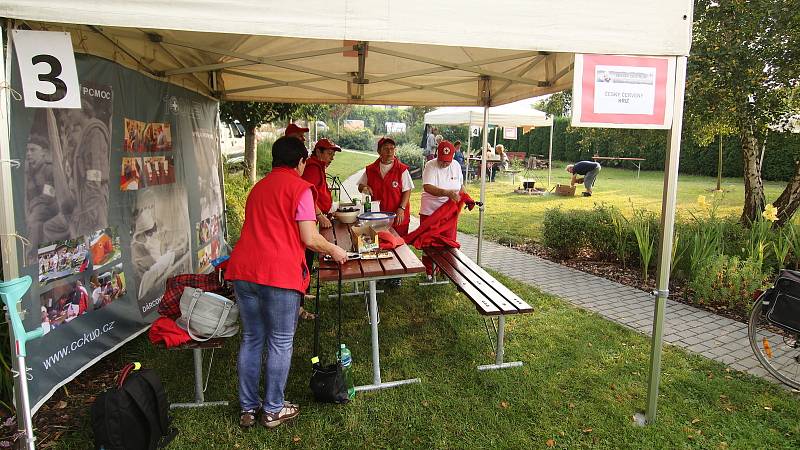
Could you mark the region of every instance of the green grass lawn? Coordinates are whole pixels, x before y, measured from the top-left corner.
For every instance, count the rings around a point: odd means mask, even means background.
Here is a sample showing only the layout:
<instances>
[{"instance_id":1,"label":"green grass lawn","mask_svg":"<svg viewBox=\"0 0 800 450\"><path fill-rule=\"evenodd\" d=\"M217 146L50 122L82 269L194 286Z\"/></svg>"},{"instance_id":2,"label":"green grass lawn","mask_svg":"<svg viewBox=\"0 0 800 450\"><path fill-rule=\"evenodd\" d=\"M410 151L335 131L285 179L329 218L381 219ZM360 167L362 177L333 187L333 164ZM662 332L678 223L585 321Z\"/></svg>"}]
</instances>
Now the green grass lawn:
<instances>
[{"instance_id":1,"label":"green grass lawn","mask_svg":"<svg viewBox=\"0 0 800 450\"><path fill-rule=\"evenodd\" d=\"M335 159L327 169L327 174L339 177L343 181L349 176L376 160L378 156L376 152L370 152L344 151L336 154Z\"/></svg>"},{"instance_id":2,"label":"green grass lawn","mask_svg":"<svg viewBox=\"0 0 800 450\"><path fill-rule=\"evenodd\" d=\"M555 448L798 448L800 444L800 402L796 396L766 381L726 369L723 365L669 346L664 351L658 421L642 429L633 424L632 414L645 408L650 343L649 338L502 276L501 280L536 309L532 314L507 319L506 361L521 360L524 367L479 373L474 367L493 361L482 322L470 301L450 286L417 286L418 278L405 280L401 289L379 296L380 312L381 359L384 381L420 377L423 383L368 393L359 393L353 403L340 406L313 403L309 389L312 324L304 321L298 328L286 398L299 403L303 410L295 422L270 431L259 427L243 432L238 426L236 357L239 338L233 338L215 354L206 400L230 400L230 407L172 411L180 433L170 449L365 448L547 448L549 439ZM192 353L157 350L141 337L120 350L122 361L138 360L160 372L172 402L192 399ZM344 298L343 340L353 352L356 383L363 384L371 382L369 326L363 298ZM80 430L63 435L54 448L90 449L91 437L88 420L79 420ZM335 302L324 301L322 347L330 358L335 346Z\"/></svg>"},{"instance_id":3,"label":"green grass lawn","mask_svg":"<svg viewBox=\"0 0 800 450\"><path fill-rule=\"evenodd\" d=\"M487 183L484 231L486 238L497 241L512 242L528 239L538 240L545 209L559 207L566 209L591 209L597 202L616 206L625 214L631 213L631 203L638 208L646 208L660 214L663 186L663 172L642 171L640 179L636 179L636 171L604 167L599 174L592 197L586 198L580 196L582 185L577 187L577 197L543 196L532 196L515 194L509 177L498 175L495 183ZM687 212L703 213L696 202L699 195L705 195L710 203L716 187L716 178L688 175L680 175L678 185L678 215L687 219L691 216ZM717 214L722 216L731 215L738 217L741 213L744 195L743 180L739 178L724 178L721 183L724 191ZM459 222L459 231L478 234L478 214L475 210L461 215ZM556 162L553 169L552 184L569 184L570 175L565 170L566 164ZM765 191L768 202L774 201L786 185L780 182L765 182ZM536 180L536 187L545 188L547 183L547 170L537 170L521 174ZM479 180L468 183L467 190L474 199L478 200L480 193ZM412 215L419 211L420 195L416 194L412 196ZM415 192L421 192L421 181L415 180L416 187ZM521 175L515 179L517 185L521 184Z\"/></svg>"}]
</instances>

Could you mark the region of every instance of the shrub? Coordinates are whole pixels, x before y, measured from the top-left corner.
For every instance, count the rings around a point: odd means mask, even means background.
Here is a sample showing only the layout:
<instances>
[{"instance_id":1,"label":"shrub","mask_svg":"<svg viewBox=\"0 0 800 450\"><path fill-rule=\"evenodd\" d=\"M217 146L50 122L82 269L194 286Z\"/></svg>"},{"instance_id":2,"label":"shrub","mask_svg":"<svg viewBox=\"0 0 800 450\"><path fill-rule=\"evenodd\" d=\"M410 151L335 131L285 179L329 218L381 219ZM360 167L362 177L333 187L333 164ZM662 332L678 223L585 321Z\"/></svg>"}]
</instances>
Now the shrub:
<instances>
[{"instance_id":1,"label":"shrub","mask_svg":"<svg viewBox=\"0 0 800 450\"><path fill-rule=\"evenodd\" d=\"M257 149L257 161L256 165L257 169L257 178L261 178L272 169L272 156L271 151L274 140L268 139L258 142Z\"/></svg>"},{"instance_id":2,"label":"shrub","mask_svg":"<svg viewBox=\"0 0 800 450\"><path fill-rule=\"evenodd\" d=\"M425 161L423 150L415 144L411 143L405 143L397 147L396 155L400 161L409 166L411 172L415 168L423 168Z\"/></svg>"},{"instance_id":3,"label":"shrub","mask_svg":"<svg viewBox=\"0 0 800 450\"><path fill-rule=\"evenodd\" d=\"M638 253L643 280L647 280L648 276L648 271L654 252L656 230L658 229L657 226L653 227L654 218L654 214L643 209L635 209L633 218L630 223L635 236L639 253Z\"/></svg>"},{"instance_id":4,"label":"shrub","mask_svg":"<svg viewBox=\"0 0 800 450\"><path fill-rule=\"evenodd\" d=\"M584 227L587 222L584 212L565 212L559 208L553 208L545 211L543 220L542 239L542 244L552 250L559 256L563 258L570 258L576 256L581 249L585 246L586 242Z\"/></svg>"},{"instance_id":5,"label":"shrub","mask_svg":"<svg viewBox=\"0 0 800 450\"><path fill-rule=\"evenodd\" d=\"M596 204L590 213L582 212L574 212L575 215L582 214L586 215L584 234L587 245L590 247L597 258L605 260L612 260L617 258L624 262L625 257L624 252L621 256L618 252L615 223L614 221L616 217L621 217L621 215L615 207L602 204ZM622 239L627 239L627 228L624 229Z\"/></svg>"},{"instance_id":6,"label":"shrub","mask_svg":"<svg viewBox=\"0 0 800 450\"><path fill-rule=\"evenodd\" d=\"M224 189L226 205L226 222L228 237L228 242L231 247L235 245L239 238L244 219L246 199L251 187L247 179L241 174L231 174L226 177Z\"/></svg>"},{"instance_id":7,"label":"shrub","mask_svg":"<svg viewBox=\"0 0 800 450\"><path fill-rule=\"evenodd\" d=\"M745 259L741 259L737 256L713 255L702 268L703 276L696 277L688 284L694 293L694 299L697 303L715 306L724 306L735 312L746 314L750 306L753 292L766 286L769 278L762 272L759 261Z\"/></svg>"},{"instance_id":8,"label":"shrub","mask_svg":"<svg viewBox=\"0 0 800 450\"><path fill-rule=\"evenodd\" d=\"M340 147L349 149L367 151L375 151L377 141L371 131L365 128L361 129L353 130L342 128L339 135L336 139L336 142Z\"/></svg>"}]
</instances>

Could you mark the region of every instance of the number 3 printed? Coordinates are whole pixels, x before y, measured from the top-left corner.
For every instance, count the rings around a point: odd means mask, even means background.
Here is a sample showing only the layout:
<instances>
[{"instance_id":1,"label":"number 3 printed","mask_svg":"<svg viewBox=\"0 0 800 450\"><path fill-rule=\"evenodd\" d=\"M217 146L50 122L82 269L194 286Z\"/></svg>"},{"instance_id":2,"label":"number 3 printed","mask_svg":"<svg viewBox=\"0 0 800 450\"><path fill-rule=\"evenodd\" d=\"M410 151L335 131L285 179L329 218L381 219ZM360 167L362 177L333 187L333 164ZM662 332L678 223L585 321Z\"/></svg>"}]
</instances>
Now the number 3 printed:
<instances>
[{"instance_id":1,"label":"number 3 printed","mask_svg":"<svg viewBox=\"0 0 800 450\"><path fill-rule=\"evenodd\" d=\"M62 100L67 94L67 86L65 82L58 77L62 72L62 66L60 61L54 56L45 54L41 54L32 57L31 61L34 66L40 63L47 63L50 67L50 72L46 74L38 74L39 81L50 83L54 86L55 92L48 94L43 93L37 90L35 95L39 100L51 102L56 102Z\"/></svg>"}]
</instances>

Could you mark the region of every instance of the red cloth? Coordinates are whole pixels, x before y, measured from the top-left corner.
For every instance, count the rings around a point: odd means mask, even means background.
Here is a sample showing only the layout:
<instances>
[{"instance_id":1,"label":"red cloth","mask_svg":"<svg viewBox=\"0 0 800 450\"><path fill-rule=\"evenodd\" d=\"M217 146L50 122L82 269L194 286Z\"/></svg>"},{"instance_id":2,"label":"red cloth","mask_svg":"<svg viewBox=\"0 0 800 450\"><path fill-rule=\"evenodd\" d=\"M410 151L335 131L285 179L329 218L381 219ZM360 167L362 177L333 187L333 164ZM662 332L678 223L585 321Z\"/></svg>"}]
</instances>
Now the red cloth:
<instances>
[{"instance_id":1,"label":"red cloth","mask_svg":"<svg viewBox=\"0 0 800 450\"><path fill-rule=\"evenodd\" d=\"M295 216L300 197L312 185L301 178L295 170L287 167L277 167L255 185L248 196L245 209L245 219L239 240L232 252L225 275L227 280L242 280L273 287L295 290L303 294L309 284L310 274L306 264L305 246L301 239Z\"/></svg>"},{"instance_id":2,"label":"red cloth","mask_svg":"<svg viewBox=\"0 0 800 450\"><path fill-rule=\"evenodd\" d=\"M440 207L431 216L426 216L420 215L421 224L414 232L408 234L404 240L409 244L419 249L423 249L430 247L441 247L460 248L460 244L456 240L458 217L463 206L466 204L471 208L475 203L469 195L464 192L460 192L460 201L456 203L450 200Z\"/></svg>"},{"instance_id":3,"label":"red cloth","mask_svg":"<svg viewBox=\"0 0 800 450\"><path fill-rule=\"evenodd\" d=\"M404 238L396 236L391 233L387 231L378 232L379 243L380 249L389 250L393 249L405 244Z\"/></svg>"},{"instance_id":4,"label":"red cloth","mask_svg":"<svg viewBox=\"0 0 800 450\"><path fill-rule=\"evenodd\" d=\"M191 339L187 331L179 327L174 320L164 317L160 317L153 322L148 334L151 343L156 344L163 342L166 347L175 347L190 341Z\"/></svg>"},{"instance_id":5,"label":"red cloth","mask_svg":"<svg viewBox=\"0 0 800 450\"><path fill-rule=\"evenodd\" d=\"M227 293L222 292L224 287L219 278L219 273L216 271L206 274L182 274L169 278L166 282L166 286L165 293L158 307L159 314L176 321L181 315L180 306L180 301L184 288L189 287L198 288L204 291L217 293L224 296Z\"/></svg>"},{"instance_id":6,"label":"red cloth","mask_svg":"<svg viewBox=\"0 0 800 450\"><path fill-rule=\"evenodd\" d=\"M301 178L313 185L316 189L317 195L315 202L317 207L326 215L330 210L332 205L332 196L328 188L326 180L326 164L313 155L306 160L306 165Z\"/></svg>"},{"instance_id":7,"label":"red cloth","mask_svg":"<svg viewBox=\"0 0 800 450\"><path fill-rule=\"evenodd\" d=\"M408 201L405 205L400 204L403 195L402 188L402 175L409 167L404 164L395 156L393 167L387 173L385 177L381 177L380 166L380 158L366 167L367 183L372 192L372 199L380 201L381 211L395 213L400 206L404 206L404 211L403 221L400 225L394 224L393 227L402 238L408 234L408 228L410 220L410 206Z\"/></svg>"}]
</instances>

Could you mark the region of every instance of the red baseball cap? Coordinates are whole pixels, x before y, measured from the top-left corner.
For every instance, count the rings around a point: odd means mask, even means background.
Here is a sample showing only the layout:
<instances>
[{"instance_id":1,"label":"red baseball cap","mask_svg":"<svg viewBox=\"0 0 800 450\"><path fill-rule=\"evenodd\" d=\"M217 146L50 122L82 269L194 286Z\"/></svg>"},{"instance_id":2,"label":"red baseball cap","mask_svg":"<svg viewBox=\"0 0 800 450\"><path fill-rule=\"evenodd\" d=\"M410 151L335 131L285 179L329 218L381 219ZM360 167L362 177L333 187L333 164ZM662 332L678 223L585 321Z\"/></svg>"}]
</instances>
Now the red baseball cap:
<instances>
[{"instance_id":1,"label":"red baseball cap","mask_svg":"<svg viewBox=\"0 0 800 450\"><path fill-rule=\"evenodd\" d=\"M291 134L304 133L309 131L309 128L303 128L298 126L293 123L290 123L286 128L284 133L284 137Z\"/></svg>"},{"instance_id":2,"label":"red baseball cap","mask_svg":"<svg viewBox=\"0 0 800 450\"><path fill-rule=\"evenodd\" d=\"M377 148L379 151L381 147L386 143L391 143L391 144L396 146L396 142L390 137L383 137L378 141L377 146Z\"/></svg>"},{"instance_id":3,"label":"red baseball cap","mask_svg":"<svg viewBox=\"0 0 800 450\"><path fill-rule=\"evenodd\" d=\"M444 140L439 143L437 151L437 159L443 161L452 161L456 150L452 143L446 140Z\"/></svg>"},{"instance_id":4,"label":"red baseball cap","mask_svg":"<svg viewBox=\"0 0 800 450\"><path fill-rule=\"evenodd\" d=\"M322 138L316 142L315 147L314 145L314 150L323 149L321 150L328 149L332 149L340 152L341 148L332 141L326 138Z\"/></svg>"}]
</instances>

